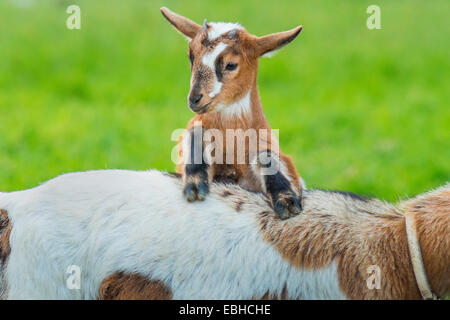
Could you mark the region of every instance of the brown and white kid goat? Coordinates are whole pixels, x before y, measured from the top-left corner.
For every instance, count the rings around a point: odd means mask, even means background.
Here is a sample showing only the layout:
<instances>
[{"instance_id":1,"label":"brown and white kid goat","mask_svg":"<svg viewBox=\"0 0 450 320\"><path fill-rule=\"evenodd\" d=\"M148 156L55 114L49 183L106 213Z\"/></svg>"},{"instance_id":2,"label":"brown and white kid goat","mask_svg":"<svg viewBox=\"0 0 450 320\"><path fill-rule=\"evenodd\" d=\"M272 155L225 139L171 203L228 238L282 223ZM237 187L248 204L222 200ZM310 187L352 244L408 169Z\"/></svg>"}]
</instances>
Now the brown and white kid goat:
<instances>
[{"instance_id":1,"label":"brown and white kid goat","mask_svg":"<svg viewBox=\"0 0 450 320\"><path fill-rule=\"evenodd\" d=\"M258 58L269 54L291 42L302 31L302 25L291 30L260 37L250 35L240 24L219 22L204 23L202 26L165 8L161 8L162 14L175 28L189 39L189 57L192 71L190 91L188 97L189 108L197 114L189 122L186 133L179 143L180 159L177 170L183 177L184 186L183 192L188 201L204 200L209 191L209 187L213 178L225 178L251 190L264 192L270 197L273 207L281 218L286 218L301 212L301 190L305 188L290 157L279 152L278 144L264 115L257 85Z\"/></svg>"}]
</instances>

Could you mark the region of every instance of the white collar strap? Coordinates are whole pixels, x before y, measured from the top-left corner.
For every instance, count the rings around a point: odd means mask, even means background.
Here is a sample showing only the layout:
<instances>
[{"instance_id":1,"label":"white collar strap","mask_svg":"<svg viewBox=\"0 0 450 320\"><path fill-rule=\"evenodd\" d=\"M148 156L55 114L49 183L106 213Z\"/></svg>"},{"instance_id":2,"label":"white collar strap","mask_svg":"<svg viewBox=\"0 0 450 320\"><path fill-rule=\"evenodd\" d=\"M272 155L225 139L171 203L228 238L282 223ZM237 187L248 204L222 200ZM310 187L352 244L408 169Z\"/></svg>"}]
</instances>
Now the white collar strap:
<instances>
[{"instance_id":1,"label":"white collar strap","mask_svg":"<svg viewBox=\"0 0 450 320\"><path fill-rule=\"evenodd\" d=\"M428 280L428 278L423 261L421 250L417 234L416 220L412 213L408 213L404 215L405 219L407 239L410 256L417 285L424 300L439 300L438 296L433 292Z\"/></svg>"}]
</instances>

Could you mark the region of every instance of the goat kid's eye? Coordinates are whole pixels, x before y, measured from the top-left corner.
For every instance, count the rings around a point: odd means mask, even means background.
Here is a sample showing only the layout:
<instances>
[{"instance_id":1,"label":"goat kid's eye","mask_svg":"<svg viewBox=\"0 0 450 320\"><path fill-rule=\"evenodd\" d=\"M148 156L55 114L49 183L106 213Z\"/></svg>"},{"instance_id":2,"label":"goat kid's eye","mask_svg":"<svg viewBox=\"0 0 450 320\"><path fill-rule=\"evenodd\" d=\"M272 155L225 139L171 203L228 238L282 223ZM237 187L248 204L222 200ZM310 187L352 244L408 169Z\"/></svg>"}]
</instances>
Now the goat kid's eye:
<instances>
[{"instance_id":1,"label":"goat kid's eye","mask_svg":"<svg viewBox=\"0 0 450 320\"><path fill-rule=\"evenodd\" d=\"M236 70L238 65L236 63L232 63L230 62L226 64L225 70L229 71L233 71Z\"/></svg>"}]
</instances>

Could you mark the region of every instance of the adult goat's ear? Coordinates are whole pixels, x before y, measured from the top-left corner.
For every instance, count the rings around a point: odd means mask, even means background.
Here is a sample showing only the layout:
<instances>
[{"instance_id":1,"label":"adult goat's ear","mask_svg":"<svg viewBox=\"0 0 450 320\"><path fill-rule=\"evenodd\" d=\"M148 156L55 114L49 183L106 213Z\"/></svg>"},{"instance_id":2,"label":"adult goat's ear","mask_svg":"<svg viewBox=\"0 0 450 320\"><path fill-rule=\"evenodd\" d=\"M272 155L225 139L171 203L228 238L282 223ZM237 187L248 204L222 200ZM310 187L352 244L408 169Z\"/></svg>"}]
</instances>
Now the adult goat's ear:
<instances>
[{"instance_id":1,"label":"adult goat's ear","mask_svg":"<svg viewBox=\"0 0 450 320\"><path fill-rule=\"evenodd\" d=\"M295 28L287 31L276 33L271 34L264 36L256 38L256 48L258 56L272 56L275 52L291 42L295 39L302 30L302 25Z\"/></svg>"},{"instance_id":2,"label":"adult goat's ear","mask_svg":"<svg viewBox=\"0 0 450 320\"><path fill-rule=\"evenodd\" d=\"M201 28L201 26L190 20L173 12L166 7L162 7L160 10L165 18L181 33L186 36L189 40L193 39L198 32Z\"/></svg>"}]
</instances>

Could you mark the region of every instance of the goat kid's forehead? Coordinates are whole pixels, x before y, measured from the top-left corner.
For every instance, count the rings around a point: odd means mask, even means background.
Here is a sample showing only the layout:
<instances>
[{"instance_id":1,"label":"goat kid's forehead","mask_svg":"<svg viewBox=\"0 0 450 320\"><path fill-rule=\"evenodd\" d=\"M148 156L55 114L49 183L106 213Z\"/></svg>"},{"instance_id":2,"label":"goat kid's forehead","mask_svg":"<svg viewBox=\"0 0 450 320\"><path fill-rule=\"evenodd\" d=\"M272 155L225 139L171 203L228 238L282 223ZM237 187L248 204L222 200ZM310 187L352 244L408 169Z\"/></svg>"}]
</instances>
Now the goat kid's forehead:
<instances>
[{"instance_id":1,"label":"goat kid's forehead","mask_svg":"<svg viewBox=\"0 0 450 320\"><path fill-rule=\"evenodd\" d=\"M208 24L208 30L203 29L190 43L190 50L195 56L202 55L210 54L215 51L218 47L222 47L224 50L224 44L228 47L232 48L235 54L239 53L238 47L239 41L239 30L245 30L242 26L236 23L212 22Z\"/></svg>"},{"instance_id":2,"label":"goat kid's forehead","mask_svg":"<svg viewBox=\"0 0 450 320\"><path fill-rule=\"evenodd\" d=\"M245 30L240 24L236 23L215 22L211 22L207 31L208 35L208 40L212 41L215 40L223 35L227 33L232 32L231 34L233 37L233 32L235 32L238 30Z\"/></svg>"}]
</instances>

